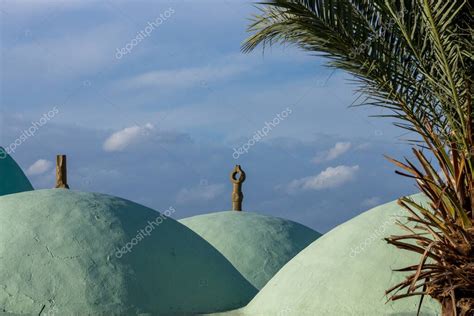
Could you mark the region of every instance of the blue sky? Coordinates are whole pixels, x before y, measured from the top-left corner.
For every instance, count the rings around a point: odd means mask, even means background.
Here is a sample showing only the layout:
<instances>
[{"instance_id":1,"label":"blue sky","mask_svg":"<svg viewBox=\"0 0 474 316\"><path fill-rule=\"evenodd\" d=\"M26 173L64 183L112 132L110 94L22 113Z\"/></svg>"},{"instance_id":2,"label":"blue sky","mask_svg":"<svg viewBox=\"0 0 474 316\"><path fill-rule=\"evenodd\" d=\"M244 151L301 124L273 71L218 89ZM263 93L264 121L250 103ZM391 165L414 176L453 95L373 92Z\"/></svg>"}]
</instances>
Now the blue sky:
<instances>
[{"instance_id":1,"label":"blue sky","mask_svg":"<svg viewBox=\"0 0 474 316\"><path fill-rule=\"evenodd\" d=\"M27 173L36 189L54 186L54 158L57 153L68 154L70 186L74 189L107 193L136 201L158 210L174 206L176 218L229 209L231 188L228 176L235 164L241 164L247 173L247 180L244 184L244 209L292 219L323 232L373 206L416 191L411 182L394 174L394 167L382 157L384 153L399 158L409 154L409 147L398 139L404 133L391 126L389 121L367 116L381 113L378 109L348 108L356 97L349 75L324 67L324 60L289 46L276 45L262 52L261 48L250 54L240 53L240 45L247 36L248 17L257 12L251 1L31 1L1 1L1 90L0 143L6 148L46 113L56 107L58 112L14 150L12 155ZM248 142L267 125L265 135L248 148L248 152L235 159L234 151ZM268 125L287 109L292 112L270 129ZM127 53L121 56L116 52L128 47Z\"/></svg>"}]
</instances>

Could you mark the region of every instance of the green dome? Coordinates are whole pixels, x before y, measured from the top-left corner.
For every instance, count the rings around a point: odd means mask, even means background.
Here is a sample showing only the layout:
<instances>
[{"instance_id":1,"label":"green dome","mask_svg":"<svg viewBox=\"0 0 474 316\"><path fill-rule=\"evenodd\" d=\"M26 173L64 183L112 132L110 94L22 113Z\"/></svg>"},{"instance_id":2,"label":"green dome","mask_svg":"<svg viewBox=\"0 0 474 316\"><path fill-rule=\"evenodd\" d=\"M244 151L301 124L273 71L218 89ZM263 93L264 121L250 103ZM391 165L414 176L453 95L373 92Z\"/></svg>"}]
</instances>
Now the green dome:
<instances>
[{"instance_id":1,"label":"green dome","mask_svg":"<svg viewBox=\"0 0 474 316\"><path fill-rule=\"evenodd\" d=\"M0 196L8 194L16 193L26 191L30 191L34 189L31 184L21 169L13 159L6 152L1 146L0 149Z\"/></svg>"},{"instance_id":2,"label":"green dome","mask_svg":"<svg viewBox=\"0 0 474 316\"><path fill-rule=\"evenodd\" d=\"M228 211L196 216L180 220L181 223L187 226L206 240L225 256L250 283L259 290L292 258L321 235L317 232L305 226L291 221L249 212Z\"/></svg>"},{"instance_id":3,"label":"green dome","mask_svg":"<svg viewBox=\"0 0 474 316\"><path fill-rule=\"evenodd\" d=\"M405 278L401 272L395 272L391 270L418 263L419 256L398 249L386 243L382 238L389 235L404 232L393 222L397 219L404 220L401 216L407 215L394 201L368 211L333 229L306 248L280 270L245 308L223 315L277 315L294 316L335 315L395 315L400 316L416 315L419 297L415 297L385 304L388 298L384 295L384 291ZM435 301L425 297L421 315L438 315L440 310ZM424 201L420 195L414 197L420 201Z\"/></svg>"},{"instance_id":4,"label":"green dome","mask_svg":"<svg viewBox=\"0 0 474 316\"><path fill-rule=\"evenodd\" d=\"M153 210L129 201L106 195L56 189L25 192L0 197L0 312L29 315L52 312L56 315L134 315L142 313L165 315L193 315L197 313L223 311L244 306L257 292L220 253L200 237L182 224ZM164 213L170 215L172 207Z\"/></svg>"}]
</instances>

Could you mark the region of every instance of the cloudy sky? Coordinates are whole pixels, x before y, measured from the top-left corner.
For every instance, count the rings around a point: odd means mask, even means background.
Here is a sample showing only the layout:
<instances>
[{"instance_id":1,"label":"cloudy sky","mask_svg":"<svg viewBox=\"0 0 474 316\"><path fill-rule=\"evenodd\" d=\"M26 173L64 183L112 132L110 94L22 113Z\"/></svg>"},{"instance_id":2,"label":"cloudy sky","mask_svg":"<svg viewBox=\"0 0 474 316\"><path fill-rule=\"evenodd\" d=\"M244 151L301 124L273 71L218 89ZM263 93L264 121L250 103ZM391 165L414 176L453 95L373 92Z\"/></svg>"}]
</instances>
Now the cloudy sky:
<instances>
[{"instance_id":1,"label":"cloudy sky","mask_svg":"<svg viewBox=\"0 0 474 316\"><path fill-rule=\"evenodd\" d=\"M37 189L53 187L55 154L68 154L69 184L74 189L107 193L129 199L159 210L174 206L176 218L229 209L231 189L229 174L235 164L241 164L248 176L244 186L244 209L292 219L324 232L371 207L415 191L413 183L394 174L394 167L383 158L383 153L400 158L409 153L409 147L399 139L403 134L387 121L368 116L381 113L378 109L349 108L356 97L349 75L324 67L324 60L287 46L277 46L247 54L240 53L240 45L247 36L248 18L257 11L250 1L80 1L0 0L1 46L0 143L7 148L27 130L35 131L11 152Z\"/></svg>"}]
</instances>

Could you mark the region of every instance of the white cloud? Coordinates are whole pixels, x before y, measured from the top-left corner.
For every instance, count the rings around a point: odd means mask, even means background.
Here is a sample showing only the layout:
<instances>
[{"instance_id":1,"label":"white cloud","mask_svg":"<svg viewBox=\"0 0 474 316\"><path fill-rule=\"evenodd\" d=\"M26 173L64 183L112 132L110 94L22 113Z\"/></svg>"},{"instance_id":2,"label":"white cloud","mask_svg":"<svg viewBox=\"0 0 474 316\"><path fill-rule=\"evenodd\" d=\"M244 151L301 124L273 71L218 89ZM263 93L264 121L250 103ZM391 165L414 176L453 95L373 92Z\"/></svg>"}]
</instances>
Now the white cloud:
<instances>
[{"instance_id":1,"label":"white cloud","mask_svg":"<svg viewBox=\"0 0 474 316\"><path fill-rule=\"evenodd\" d=\"M319 190L339 187L355 178L355 176L359 169L359 165L351 166L340 165L335 167L329 167L315 176L311 176L300 179L294 180L289 184L288 188L290 192L297 190Z\"/></svg>"},{"instance_id":2,"label":"white cloud","mask_svg":"<svg viewBox=\"0 0 474 316\"><path fill-rule=\"evenodd\" d=\"M195 67L178 69L162 70L147 72L119 82L119 85L133 88L142 87L164 87L168 88L187 87L194 85L199 85L206 87L209 83L230 78L240 74L248 69L248 66L235 64L233 65L218 65L211 67L207 66L203 67Z\"/></svg>"},{"instance_id":3,"label":"white cloud","mask_svg":"<svg viewBox=\"0 0 474 316\"><path fill-rule=\"evenodd\" d=\"M112 134L112 135L107 138L103 145L103 149L110 152L115 151L121 151L130 145L140 142L144 137L147 137L154 128L153 124L147 123L146 125L142 126L135 125L135 126L128 127Z\"/></svg>"},{"instance_id":4,"label":"white cloud","mask_svg":"<svg viewBox=\"0 0 474 316\"><path fill-rule=\"evenodd\" d=\"M209 201L214 199L223 193L225 189L225 184L214 184L204 185L202 184L195 187L189 188L191 189L184 188L179 191L176 198L177 202L183 204L183 203Z\"/></svg>"},{"instance_id":5,"label":"white cloud","mask_svg":"<svg viewBox=\"0 0 474 316\"><path fill-rule=\"evenodd\" d=\"M379 197L375 196L363 200L362 202L362 206L365 207L373 207L380 204L381 202L381 198Z\"/></svg>"},{"instance_id":6,"label":"white cloud","mask_svg":"<svg viewBox=\"0 0 474 316\"><path fill-rule=\"evenodd\" d=\"M332 148L327 151L322 152L317 155L312 161L315 163L320 163L330 161L335 159L347 152L351 147L351 143L349 142L337 142Z\"/></svg>"},{"instance_id":7,"label":"white cloud","mask_svg":"<svg viewBox=\"0 0 474 316\"><path fill-rule=\"evenodd\" d=\"M30 166L28 168L26 173L31 176L32 175L39 175L44 173L48 171L53 165L54 164L50 161L42 159L39 159Z\"/></svg>"},{"instance_id":8,"label":"white cloud","mask_svg":"<svg viewBox=\"0 0 474 316\"><path fill-rule=\"evenodd\" d=\"M363 142L365 143L360 144L354 148L356 149L354 150L359 150L361 151L369 149L372 147L371 143L367 142Z\"/></svg>"}]
</instances>

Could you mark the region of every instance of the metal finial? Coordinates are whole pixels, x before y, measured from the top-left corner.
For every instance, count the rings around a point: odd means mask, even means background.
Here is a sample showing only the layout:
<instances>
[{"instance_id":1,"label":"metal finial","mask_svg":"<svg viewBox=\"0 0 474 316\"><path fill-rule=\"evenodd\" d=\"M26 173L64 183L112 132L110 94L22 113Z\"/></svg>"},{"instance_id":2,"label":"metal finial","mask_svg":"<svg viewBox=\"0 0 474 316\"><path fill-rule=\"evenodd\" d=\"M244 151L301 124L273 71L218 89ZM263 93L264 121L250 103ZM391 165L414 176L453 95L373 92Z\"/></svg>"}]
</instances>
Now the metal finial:
<instances>
[{"instance_id":1,"label":"metal finial","mask_svg":"<svg viewBox=\"0 0 474 316\"><path fill-rule=\"evenodd\" d=\"M56 160L56 184L55 188L62 188L69 189L69 185L67 183L67 170L66 155L57 155Z\"/></svg>"},{"instance_id":2,"label":"metal finial","mask_svg":"<svg viewBox=\"0 0 474 316\"><path fill-rule=\"evenodd\" d=\"M245 180L246 179L246 175L244 171L242 170L240 165L236 165L230 175L231 182L233 183L232 202L232 209L235 211L242 211L242 206L243 196L244 198L242 191L242 184ZM239 178L236 178L237 174L240 174Z\"/></svg>"}]
</instances>

